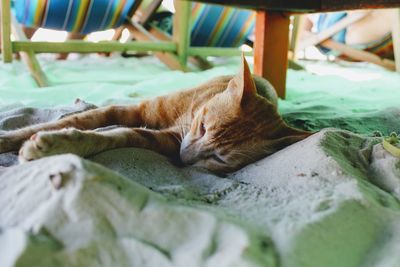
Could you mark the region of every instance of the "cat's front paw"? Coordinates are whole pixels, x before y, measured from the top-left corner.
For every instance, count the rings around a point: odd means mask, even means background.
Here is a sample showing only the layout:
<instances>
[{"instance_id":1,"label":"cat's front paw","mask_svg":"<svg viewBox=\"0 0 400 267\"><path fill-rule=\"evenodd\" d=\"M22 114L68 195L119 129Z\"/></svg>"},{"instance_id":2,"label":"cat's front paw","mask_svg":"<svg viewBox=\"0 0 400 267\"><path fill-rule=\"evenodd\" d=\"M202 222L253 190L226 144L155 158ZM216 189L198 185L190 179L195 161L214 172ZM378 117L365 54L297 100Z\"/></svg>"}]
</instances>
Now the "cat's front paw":
<instances>
[{"instance_id":1,"label":"cat's front paw","mask_svg":"<svg viewBox=\"0 0 400 267\"><path fill-rule=\"evenodd\" d=\"M54 155L68 153L72 153L79 154L79 141L81 133L79 130L73 129L64 129L66 130L59 131L39 132L31 136L31 138L23 144L19 152L19 161L22 162L30 161L44 157Z\"/></svg>"}]
</instances>

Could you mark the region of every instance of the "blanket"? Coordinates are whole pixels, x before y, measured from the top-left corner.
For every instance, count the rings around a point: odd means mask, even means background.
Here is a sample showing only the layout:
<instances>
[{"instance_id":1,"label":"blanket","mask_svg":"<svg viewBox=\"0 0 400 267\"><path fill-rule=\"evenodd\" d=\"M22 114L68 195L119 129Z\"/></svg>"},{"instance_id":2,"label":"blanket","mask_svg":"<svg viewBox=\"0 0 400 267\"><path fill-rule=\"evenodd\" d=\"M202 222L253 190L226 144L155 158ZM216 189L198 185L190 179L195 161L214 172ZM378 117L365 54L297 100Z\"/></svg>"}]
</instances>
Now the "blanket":
<instances>
[{"instance_id":1,"label":"blanket","mask_svg":"<svg viewBox=\"0 0 400 267\"><path fill-rule=\"evenodd\" d=\"M66 116L70 115L87 110L92 109L97 107L92 104L87 103L79 99L76 99L73 106L60 107L56 108L45 108L41 109L28 107L22 107L14 108L0 112L0 135L10 131L25 127L34 124L49 122L58 120ZM15 152L6 153L0 154L0 167L5 167L14 165L18 163L18 157Z\"/></svg>"}]
</instances>

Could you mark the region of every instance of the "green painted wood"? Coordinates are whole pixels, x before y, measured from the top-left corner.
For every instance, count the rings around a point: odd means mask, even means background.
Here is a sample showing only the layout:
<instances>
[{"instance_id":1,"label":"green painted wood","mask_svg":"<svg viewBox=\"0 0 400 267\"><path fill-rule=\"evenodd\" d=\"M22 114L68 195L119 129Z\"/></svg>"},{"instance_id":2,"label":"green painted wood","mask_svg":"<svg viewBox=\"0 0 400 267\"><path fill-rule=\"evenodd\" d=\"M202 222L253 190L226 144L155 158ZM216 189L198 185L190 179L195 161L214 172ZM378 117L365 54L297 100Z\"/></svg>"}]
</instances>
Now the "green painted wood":
<instances>
[{"instance_id":1,"label":"green painted wood","mask_svg":"<svg viewBox=\"0 0 400 267\"><path fill-rule=\"evenodd\" d=\"M22 58L26 63L27 64L32 76L39 87L47 87L49 86L49 82L46 75L45 74L42 69L39 62L36 57L34 52L33 51L30 51L26 52L26 59L24 55Z\"/></svg>"},{"instance_id":2,"label":"green painted wood","mask_svg":"<svg viewBox=\"0 0 400 267\"><path fill-rule=\"evenodd\" d=\"M243 53L250 56L254 54L251 52L243 52L241 49L237 48L230 48L210 47L190 47L188 50L188 55L191 56L238 56L242 54Z\"/></svg>"},{"instance_id":3,"label":"green painted wood","mask_svg":"<svg viewBox=\"0 0 400 267\"><path fill-rule=\"evenodd\" d=\"M190 45L190 36L191 28L190 22L191 6L191 2L178 1L174 1L174 4L176 12L174 16L173 39L177 46L177 54L180 62L182 66L186 67L187 65L188 49Z\"/></svg>"},{"instance_id":4,"label":"green painted wood","mask_svg":"<svg viewBox=\"0 0 400 267\"><path fill-rule=\"evenodd\" d=\"M71 40L60 43L56 42L40 42L20 41L16 41L12 43L13 50L17 52L20 51L33 51L37 53L62 53L66 52L89 53L97 52L132 51L137 51L142 52L149 51L172 52L176 52L177 48L176 44L172 42L161 42L163 41L155 42L133 41L126 43L121 43L117 41L107 41L94 43L76 40Z\"/></svg>"},{"instance_id":5,"label":"green painted wood","mask_svg":"<svg viewBox=\"0 0 400 267\"><path fill-rule=\"evenodd\" d=\"M23 60L28 67L29 71L39 87L46 87L50 84L49 83L46 76L42 70L40 66L39 62L36 57L34 52L31 50L24 52L20 52L22 60ZM22 29L21 25L19 24L14 16L11 17L12 32L16 40L21 41L28 41L25 34Z\"/></svg>"},{"instance_id":6,"label":"green painted wood","mask_svg":"<svg viewBox=\"0 0 400 267\"><path fill-rule=\"evenodd\" d=\"M10 0L1 0L1 45L3 57L3 61L6 63L12 62L12 53L11 34L11 27L10 18L11 14L10 5Z\"/></svg>"}]
</instances>

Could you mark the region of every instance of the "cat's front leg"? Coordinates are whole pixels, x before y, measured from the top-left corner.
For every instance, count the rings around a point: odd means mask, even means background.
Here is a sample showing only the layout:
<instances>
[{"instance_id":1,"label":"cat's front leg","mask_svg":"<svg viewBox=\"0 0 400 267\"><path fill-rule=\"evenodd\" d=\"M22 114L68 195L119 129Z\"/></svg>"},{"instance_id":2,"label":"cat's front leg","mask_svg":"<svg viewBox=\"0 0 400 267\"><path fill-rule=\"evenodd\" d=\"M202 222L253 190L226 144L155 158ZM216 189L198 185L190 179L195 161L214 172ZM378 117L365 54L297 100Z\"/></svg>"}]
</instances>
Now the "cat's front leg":
<instances>
[{"instance_id":1,"label":"cat's front leg","mask_svg":"<svg viewBox=\"0 0 400 267\"><path fill-rule=\"evenodd\" d=\"M24 143L19 151L19 158L20 162L30 161L44 157L58 154L71 153L81 156L86 156L96 152L97 149L96 142L100 142L101 136L97 136L94 132L88 131L83 131L72 128L66 129L55 131L42 131L33 135Z\"/></svg>"},{"instance_id":2,"label":"cat's front leg","mask_svg":"<svg viewBox=\"0 0 400 267\"><path fill-rule=\"evenodd\" d=\"M37 124L9 132L4 135L0 135L0 153L12 151L17 151L21 147L22 143L29 139L32 135L41 131L50 131L59 130L70 127L85 130L89 130L112 125L140 126L141 123L148 124L142 117L139 106L111 106L89 110L76 114L70 115L59 120L55 121Z\"/></svg>"},{"instance_id":3,"label":"cat's front leg","mask_svg":"<svg viewBox=\"0 0 400 267\"><path fill-rule=\"evenodd\" d=\"M144 148L152 150L170 157L175 157L179 156L179 151L181 139L179 133L173 129L155 130L139 128L118 128L102 132L88 131L83 131L75 129L66 129L58 131L46 131L35 134L27 141L23 145L19 152L19 158L21 162L29 161L52 155L67 153L72 153L83 157L92 155L107 150L124 147L133 147Z\"/></svg>"},{"instance_id":4,"label":"cat's front leg","mask_svg":"<svg viewBox=\"0 0 400 267\"><path fill-rule=\"evenodd\" d=\"M2 135L0 135L0 153L3 153L13 151L18 151L24 141L29 138L29 134L28 136L18 133L18 131L15 131L15 133L9 133Z\"/></svg>"}]
</instances>

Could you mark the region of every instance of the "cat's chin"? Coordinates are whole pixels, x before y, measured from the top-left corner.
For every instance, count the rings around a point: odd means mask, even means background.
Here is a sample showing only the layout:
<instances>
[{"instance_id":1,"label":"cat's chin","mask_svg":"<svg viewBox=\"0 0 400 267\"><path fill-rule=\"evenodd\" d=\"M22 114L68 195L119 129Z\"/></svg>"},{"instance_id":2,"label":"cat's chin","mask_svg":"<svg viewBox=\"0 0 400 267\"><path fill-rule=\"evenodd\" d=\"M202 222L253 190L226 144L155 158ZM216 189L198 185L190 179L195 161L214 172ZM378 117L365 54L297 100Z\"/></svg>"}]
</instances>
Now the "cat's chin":
<instances>
[{"instance_id":1,"label":"cat's chin","mask_svg":"<svg viewBox=\"0 0 400 267\"><path fill-rule=\"evenodd\" d=\"M202 166L189 165L192 167L196 168L197 171L206 174L204 175L208 175L210 174L221 178L225 178L227 177L229 173L223 172L221 171L211 170Z\"/></svg>"},{"instance_id":2,"label":"cat's chin","mask_svg":"<svg viewBox=\"0 0 400 267\"><path fill-rule=\"evenodd\" d=\"M202 160L200 160L193 164L192 165L192 166L207 170L209 172L223 178L224 177L225 177L232 171L228 170L228 168L213 164L208 161Z\"/></svg>"}]
</instances>

